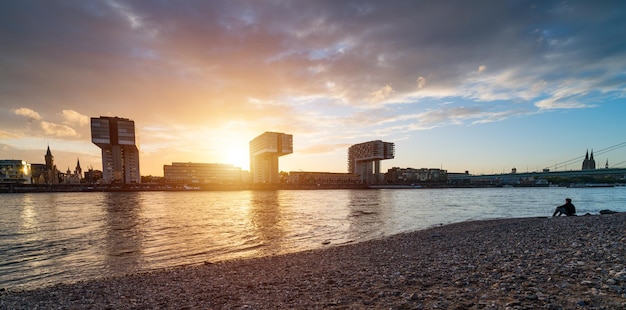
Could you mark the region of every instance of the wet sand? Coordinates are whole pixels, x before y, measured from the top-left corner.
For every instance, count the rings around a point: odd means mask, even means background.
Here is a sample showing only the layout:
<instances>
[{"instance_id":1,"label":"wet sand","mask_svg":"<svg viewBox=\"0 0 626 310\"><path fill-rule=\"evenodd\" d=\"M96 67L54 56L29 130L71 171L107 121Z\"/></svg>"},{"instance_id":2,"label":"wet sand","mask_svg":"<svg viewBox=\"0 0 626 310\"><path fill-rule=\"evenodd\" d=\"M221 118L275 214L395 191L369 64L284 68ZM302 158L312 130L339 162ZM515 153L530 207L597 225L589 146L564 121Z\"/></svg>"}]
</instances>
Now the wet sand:
<instances>
[{"instance_id":1,"label":"wet sand","mask_svg":"<svg viewBox=\"0 0 626 310\"><path fill-rule=\"evenodd\" d=\"M626 213L614 214L571 217L506 219L458 223L356 244L329 247L325 249L284 255L180 267L140 274L58 285L30 291L0 291L0 309L282 309L286 308L309 309L333 308L342 309L574 309L626 309Z\"/></svg>"}]
</instances>

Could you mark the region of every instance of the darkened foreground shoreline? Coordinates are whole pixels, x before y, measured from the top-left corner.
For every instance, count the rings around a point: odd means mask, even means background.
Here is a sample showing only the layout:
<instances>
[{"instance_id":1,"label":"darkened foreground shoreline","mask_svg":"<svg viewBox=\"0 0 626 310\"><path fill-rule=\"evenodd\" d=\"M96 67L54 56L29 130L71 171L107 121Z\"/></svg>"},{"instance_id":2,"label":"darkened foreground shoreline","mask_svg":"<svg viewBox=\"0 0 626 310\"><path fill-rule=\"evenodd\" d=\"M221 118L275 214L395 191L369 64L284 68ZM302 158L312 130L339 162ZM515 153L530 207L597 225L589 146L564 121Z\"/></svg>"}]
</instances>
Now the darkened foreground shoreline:
<instances>
[{"instance_id":1,"label":"darkened foreground shoreline","mask_svg":"<svg viewBox=\"0 0 626 310\"><path fill-rule=\"evenodd\" d=\"M626 212L617 214L571 217L506 219L453 224L361 243L293 254L181 267L160 271L114 278L59 285L32 291L0 291L0 309L52 309L56 308L135 309L169 308L176 309L241 309L313 308L472 309L576 309L623 309L626 305Z\"/></svg>"}]
</instances>

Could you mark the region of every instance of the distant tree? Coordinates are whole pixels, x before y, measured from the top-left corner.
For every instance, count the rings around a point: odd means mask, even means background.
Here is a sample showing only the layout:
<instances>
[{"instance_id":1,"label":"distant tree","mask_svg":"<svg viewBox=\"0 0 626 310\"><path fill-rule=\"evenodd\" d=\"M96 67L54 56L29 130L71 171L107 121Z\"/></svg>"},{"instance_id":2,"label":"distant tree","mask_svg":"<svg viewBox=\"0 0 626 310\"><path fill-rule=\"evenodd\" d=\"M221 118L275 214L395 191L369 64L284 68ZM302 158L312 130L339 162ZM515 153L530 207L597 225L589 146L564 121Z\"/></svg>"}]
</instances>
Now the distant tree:
<instances>
[{"instance_id":1,"label":"distant tree","mask_svg":"<svg viewBox=\"0 0 626 310\"><path fill-rule=\"evenodd\" d=\"M289 175L289 173L284 171L280 171L280 182L283 183L287 183Z\"/></svg>"}]
</instances>

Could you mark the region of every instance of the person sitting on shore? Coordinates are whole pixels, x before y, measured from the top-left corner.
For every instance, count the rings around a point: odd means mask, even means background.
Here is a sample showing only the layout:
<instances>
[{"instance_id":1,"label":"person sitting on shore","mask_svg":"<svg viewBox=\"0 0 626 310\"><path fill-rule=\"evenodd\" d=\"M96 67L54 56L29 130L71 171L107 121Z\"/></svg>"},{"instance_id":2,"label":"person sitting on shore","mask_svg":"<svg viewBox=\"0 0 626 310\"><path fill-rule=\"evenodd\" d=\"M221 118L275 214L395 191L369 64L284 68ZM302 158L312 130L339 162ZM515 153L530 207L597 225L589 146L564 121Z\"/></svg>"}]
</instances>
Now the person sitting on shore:
<instances>
[{"instance_id":1,"label":"person sitting on shore","mask_svg":"<svg viewBox=\"0 0 626 310\"><path fill-rule=\"evenodd\" d=\"M553 218L555 216L559 216L563 214L567 216L574 216L576 215L576 211L575 207L571 202L571 198L567 198L565 199L566 203L562 205L557 207L553 214Z\"/></svg>"}]
</instances>

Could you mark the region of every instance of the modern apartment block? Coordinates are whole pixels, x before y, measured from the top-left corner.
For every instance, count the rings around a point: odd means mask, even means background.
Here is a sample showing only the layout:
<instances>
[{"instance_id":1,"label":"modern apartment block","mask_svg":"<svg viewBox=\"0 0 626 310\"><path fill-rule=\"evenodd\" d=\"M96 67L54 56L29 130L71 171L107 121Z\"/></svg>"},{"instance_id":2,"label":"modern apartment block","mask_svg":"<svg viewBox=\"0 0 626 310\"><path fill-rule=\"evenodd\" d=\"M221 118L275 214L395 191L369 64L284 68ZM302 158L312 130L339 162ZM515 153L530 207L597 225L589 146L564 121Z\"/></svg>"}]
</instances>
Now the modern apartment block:
<instances>
[{"instance_id":1,"label":"modern apartment block","mask_svg":"<svg viewBox=\"0 0 626 310\"><path fill-rule=\"evenodd\" d=\"M380 160L390 159L394 159L395 148L394 143L388 142L384 142L380 140L376 140L353 145L348 150L348 172L359 175L361 182L370 184L382 181L380 173Z\"/></svg>"},{"instance_id":2,"label":"modern apartment block","mask_svg":"<svg viewBox=\"0 0 626 310\"><path fill-rule=\"evenodd\" d=\"M164 165L164 178L167 183L183 183L187 184L206 183L238 183L242 182L242 169L231 164L208 163L174 162L170 165Z\"/></svg>"},{"instance_id":3,"label":"modern apartment block","mask_svg":"<svg viewBox=\"0 0 626 310\"><path fill-rule=\"evenodd\" d=\"M125 118L100 116L99 118L91 118L91 128L92 142L102 150L102 170L104 183L140 183L139 152L135 140L135 128L134 121Z\"/></svg>"},{"instance_id":4,"label":"modern apartment block","mask_svg":"<svg viewBox=\"0 0 626 310\"><path fill-rule=\"evenodd\" d=\"M279 183L280 181L278 161L278 157L293 153L293 136L289 134L273 132L266 132L254 138L249 144L250 158L250 171L253 183Z\"/></svg>"}]
</instances>

